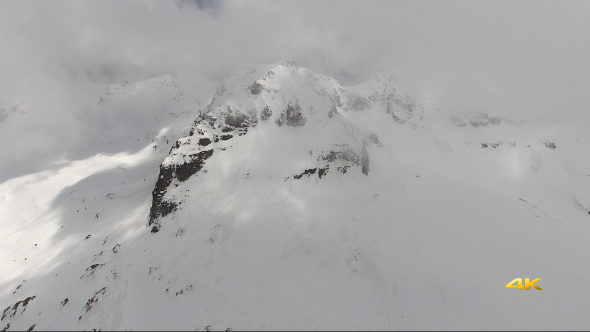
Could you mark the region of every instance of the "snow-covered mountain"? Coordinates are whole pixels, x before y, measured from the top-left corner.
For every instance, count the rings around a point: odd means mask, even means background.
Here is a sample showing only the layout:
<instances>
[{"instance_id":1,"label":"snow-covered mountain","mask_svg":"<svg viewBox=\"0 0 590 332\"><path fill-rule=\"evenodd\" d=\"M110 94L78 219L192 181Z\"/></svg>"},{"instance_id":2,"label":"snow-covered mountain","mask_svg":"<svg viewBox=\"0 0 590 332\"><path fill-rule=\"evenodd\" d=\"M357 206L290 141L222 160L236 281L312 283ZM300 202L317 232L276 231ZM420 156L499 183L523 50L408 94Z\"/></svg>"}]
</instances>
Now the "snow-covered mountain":
<instances>
[{"instance_id":1,"label":"snow-covered mountain","mask_svg":"<svg viewBox=\"0 0 590 332\"><path fill-rule=\"evenodd\" d=\"M378 136L370 131L370 124L348 118L347 113L360 112L371 109L376 113L388 114L395 122L404 123L410 121L415 111L423 111L413 98L397 93L391 77L377 76L367 82L348 91L332 78L313 73L289 60L271 68L233 75L221 85L207 108L200 112L188 136L178 140L163 163L154 193L149 223L154 233L160 229L160 218L168 215L190 199L181 184L201 171L208 172L204 167L215 169L204 178L202 185L211 186L223 182L223 178L238 176L244 169L248 177L255 179L262 176L270 179L299 180L303 175L321 178L331 172L360 172L368 177L370 170L369 150L372 146L381 147Z\"/></svg>"},{"instance_id":2,"label":"snow-covered mountain","mask_svg":"<svg viewBox=\"0 0 590 332\"><path fill-rule=\"evenodd\" d=\"M1 253L0 300L4 330L43 329L176 329L181 330L304 329L583 329L590 326L589 251L590 213L590 137L587 120L533 121L508 114L476 113L460 114L424 109L418 99L408 95L390 74L379 74L354 87L344 87L334 79L310 71L289 61L230 76L218 88L206 79L189 75L170 75L142 82L90 87L88 109L104 114L104 139L87 158L62 162L49 170L14 178L0 184ZM542 291L506 289L505 285L516 278L541 278Z\"/></svg>"}]
</instances>

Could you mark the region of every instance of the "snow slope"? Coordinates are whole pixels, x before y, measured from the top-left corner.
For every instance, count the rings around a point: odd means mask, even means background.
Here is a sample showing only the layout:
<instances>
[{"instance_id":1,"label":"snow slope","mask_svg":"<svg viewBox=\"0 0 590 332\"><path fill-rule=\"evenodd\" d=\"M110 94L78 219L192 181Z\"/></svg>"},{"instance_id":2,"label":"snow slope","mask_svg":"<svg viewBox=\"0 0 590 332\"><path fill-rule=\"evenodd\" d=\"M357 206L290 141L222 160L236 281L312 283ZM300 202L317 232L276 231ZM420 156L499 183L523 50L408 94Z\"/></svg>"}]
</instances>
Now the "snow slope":
<instances>
[{"instance_id":1,"label":"snow slope","mask_svg":"<svg viewBox=\"0 0 590 332\"><path fill-rule=\"evenodd\" d=\"M54 169L15 178L0 184L1 253L0 302L4 309L1 323L10 330L35 329L176 329L180 330L305 329L586 329L590 326L589 249L590 213L590 137L587 120L535 121L496 114L452 114L423 108L387 74L376 75L358 86L345 88L336 81L287 61L229 77L216 91L202 81L196 90L176 77L164 77L127 86L100 87L100 107L118 108L161 103L176 116L161 116L155 124L151 114L138 113L138 133L149 127L152 141L128 147L122 136L116 145L125 147L115 154L97 154L82 160L63 162ZM506 289L505 285L515 278L541 278L542 291ZM174 104L174 90L186 89L200 96ZM153 87L176 80L175 86L156 93Z\"/></svg>"}]
</instances>

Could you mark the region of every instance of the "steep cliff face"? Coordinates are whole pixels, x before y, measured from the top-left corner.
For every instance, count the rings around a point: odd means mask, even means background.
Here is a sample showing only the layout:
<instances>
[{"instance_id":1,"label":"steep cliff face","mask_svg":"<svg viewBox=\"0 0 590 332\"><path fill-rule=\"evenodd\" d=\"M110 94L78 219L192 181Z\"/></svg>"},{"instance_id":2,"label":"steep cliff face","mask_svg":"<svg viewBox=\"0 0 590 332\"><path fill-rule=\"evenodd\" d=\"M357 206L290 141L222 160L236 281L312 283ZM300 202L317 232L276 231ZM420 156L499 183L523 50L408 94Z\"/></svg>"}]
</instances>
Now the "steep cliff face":
<instances>
[{"instance_id":1,"label":"steep cliff face","mask_svg":"<svg viewBox=\"0 0 590 332\"><path fill-rule=\"evenodd\" d=\"M410 120L419 106L410 96L397 94L394 79L388 75L377 75L359 86L347 89L331 78L311 72L291 61L286 61L270 68L234 75L218 87L217 91L210 104L197 117L188 136L178 140L161 166L159 177L153 192L153 200L149 218L152 233L158 232L161 226L159 220L178 209L185 200L169 193L169 187L175 187L202 172L210 158L226 159L231 164L248 163L248 159L240 160L232 150L239 149L245 150L258 149L263 159L281 158L295 162L301 158L300 152L307 151L306 163L313 167L305 169L293 169L292 164L270 169L263 165L256 171L280 175L284 179L300 179L302 174L312 175L317 170L320 178L331 172L359 171L367 177L370 171L370 149L379 142L377 135L358 126L347 117L348 113L373 112L393 115L393 121L403 124ZM257 137L246 143L241 137L253 131ZM283 142L287 136L290 142ZM277 154L270 151L282 151Z\"/></svg>"}]
</instances>

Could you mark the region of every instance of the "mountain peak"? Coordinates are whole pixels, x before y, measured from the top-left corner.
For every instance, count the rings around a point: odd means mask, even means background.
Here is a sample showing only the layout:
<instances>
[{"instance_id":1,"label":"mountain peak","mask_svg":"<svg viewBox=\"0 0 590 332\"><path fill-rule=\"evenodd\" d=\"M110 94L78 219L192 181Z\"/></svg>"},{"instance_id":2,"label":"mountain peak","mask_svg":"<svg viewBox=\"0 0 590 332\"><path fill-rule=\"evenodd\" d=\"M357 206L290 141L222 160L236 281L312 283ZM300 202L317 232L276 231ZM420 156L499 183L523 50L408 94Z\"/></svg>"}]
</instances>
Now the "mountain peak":
<instances>
[{"instance_id":1,"label":"mountain peak","mask_svg":"<svg viewBox=\"0 0 590 332\"><path fill-rule=\"evenodd\" d=\"M251 157L256 156L258 161L256 171L282 181L300 180L302 174L318 174L319 178L331 177L333 173L348 174L355 172L369 176L371 151L380 147L378 136L365 128L365 113L372 113L371 117L388 118L392 125L409 122L417 106L411 98L397 95L395 89L387 88L393 81L392 75L380 74L374 76L373 81L377 83L363 88L344 89L335 79L314 73L289 60L285 60L269 68L234 74L219 86L213 100L194 122L189 135L178 140L161 166L160 176L153 193L153 202L150 214L150 224L154 233L159 231L162 219L180 209L183 202L175 192L203 172L223 160L231 160L225 174L232 174L240 171L234 165L252 165ZM209 172L201 181L221 181ZM275 161L278 155L281 161Z\"/></svg>"},{"instance_id":2,"label":"mountain peak","mask_svg":"<svg viewBox=\"0 0 590 332\"><path fill-rule=\"evenodd\" d=\"M298 69L303 68L303 67L299 65L299 64L292 60L282 60L280 64L288 68Z\"/></svg>"}]
</instances>

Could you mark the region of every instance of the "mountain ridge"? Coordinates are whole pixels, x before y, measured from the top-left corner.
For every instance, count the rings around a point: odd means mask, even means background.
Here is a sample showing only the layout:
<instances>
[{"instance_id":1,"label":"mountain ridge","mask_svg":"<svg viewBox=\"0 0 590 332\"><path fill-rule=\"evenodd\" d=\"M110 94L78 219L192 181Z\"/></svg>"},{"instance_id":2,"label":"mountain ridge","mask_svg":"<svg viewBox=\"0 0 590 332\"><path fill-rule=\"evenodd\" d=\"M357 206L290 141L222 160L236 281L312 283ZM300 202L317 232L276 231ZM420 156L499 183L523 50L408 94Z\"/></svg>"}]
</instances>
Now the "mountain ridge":
<instances>
[{"instance_id":1,"label":"mountain ridge","mask_svg":"<svg viewBox=\"0 0 590 332\"><path fill-rule=\"evenodd\" d=\"M367 145L380 143L376 134L370 133L366 136L342 113L367 111L372 108L371 102L380 106L388 114L392 114L393 121L403 124L412 118L415 108L421 108L411 96L397 97L393 79L390 75L378 74L353 88L351 93L334 79L313 73L292 61L284 61L267 69L247 72L241 75L235 74L220 85L211 101L195 120L188 136L177 140L169 155L161 165L159 178L154 190L149 224L152 228L151 233L159 232L160 225L158 219L171 213L183 203L164 198L167 189L175 179L182 182L201 171L207 159L228 149L232 139L245 135L257 126L275 125L295 128L307 126L313 128L304 135L318 136L327 142L330 138L322 136L320 132L326 130L338 131L338 137L329 150L316 153L316 159L325 163L297 173L312 175L317 171L320 178L330 173L330 163L338 171L346 173L349 168L359 166L363 175L368 175L370 170ZM327 129L324 124L315 125L311 122L329 122ZM314 155L310 146L310 157ZM302 177L295 174L296 179ZM285 177L291 176L286 172Z\"/></svg>"}]
</instances>

